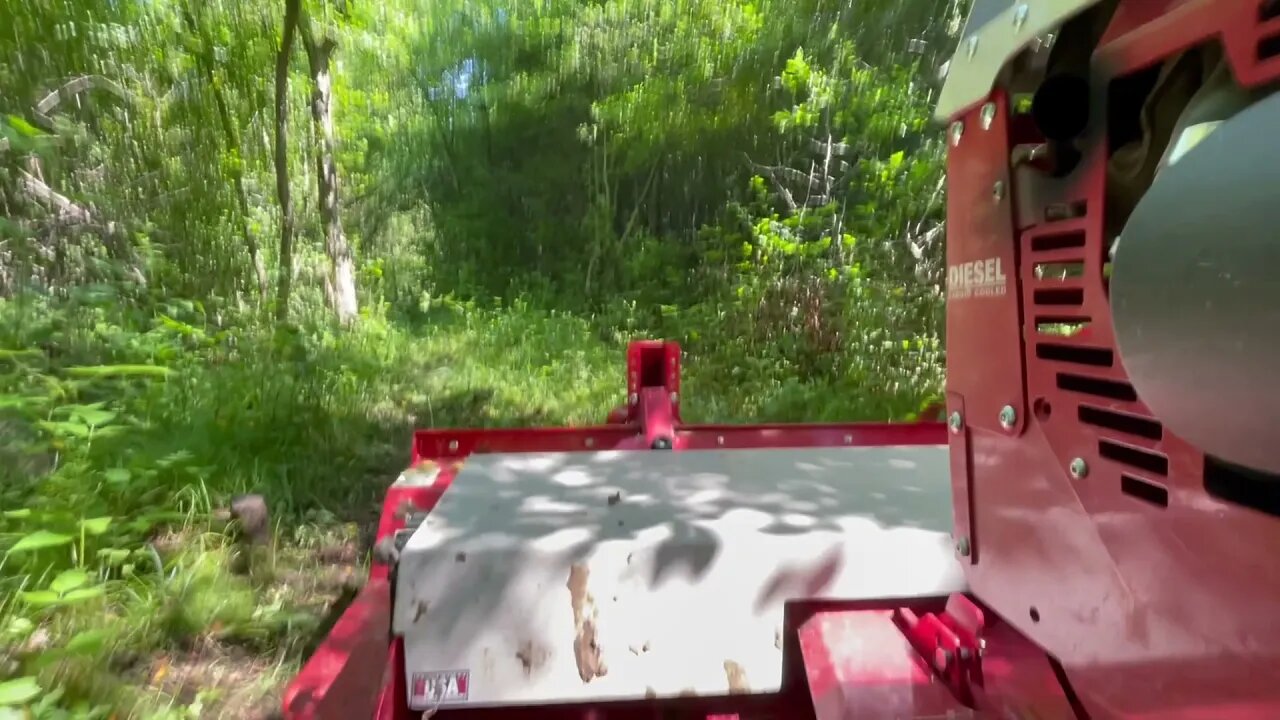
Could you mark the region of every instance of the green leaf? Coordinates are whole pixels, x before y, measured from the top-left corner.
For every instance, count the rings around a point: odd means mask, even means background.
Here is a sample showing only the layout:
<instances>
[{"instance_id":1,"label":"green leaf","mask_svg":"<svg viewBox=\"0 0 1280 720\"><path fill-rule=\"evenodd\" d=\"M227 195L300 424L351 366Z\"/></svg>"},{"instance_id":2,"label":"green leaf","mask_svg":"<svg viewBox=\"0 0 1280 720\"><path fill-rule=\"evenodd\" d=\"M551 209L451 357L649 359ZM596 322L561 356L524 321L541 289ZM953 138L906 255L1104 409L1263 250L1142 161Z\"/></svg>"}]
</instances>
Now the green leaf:
<instances>
[{"instance_id":1,"label":"green leaf","mask_svg":"<svg viewBox=\"0 0 1280 720\"><path fill-rule=\"evenodd\" d=\"M7 116L9 125L19 132L28 137L37 137L42 134L40 130L21 117L11 114Z\"/></svg>"},{"instance_id":2,"label":"green leaf","mask_svg":"<svg viewBox=\"0 0 1280 720\"><path fill-rule=\"evenodd\" d=\"M89 579L87 573L77 569L71 569L63 572L56 576L50 584L49 589L61 595L81 587L88 583Z\"/></svg>"},{"instance_id":3,"label":"green leaf","mask_svg":"<svg viewBox=\"0 0 1280 720\"><path fill-rule=\"evenodd\" d=\"M888 162L888 166L891 172L895 172L902 166L904 159L904 151L898 151L891 155Z\"/></svg>"},{"instance_id":4,"label":"green leaf","mask_svg":"<svg viewBox=\"0 0 1280 720\"><path fill-rule=\"evenodd\" d=\"M46 607L56 605L62 601L62 597L56 592L49 590L43 590L39 591L26 591L19 594L22 600L29 605L38 608Z\"/></svg>"},{"instance_id":5,"label":"green leaf","mask_svg":"<svg viewBox=\"0 0 1280 720\"><path fill-rule=\"evenodd\" d=\"M132 479L132 474L128 469L116 467L108 469L104 471L104 476L107 481L113 484L121 484L126 483Z\"/></svg>"},{"instance_id":6,"label":"green leaf","mask_svg":"<svg viewBox=\"0 0 1280 720\"><path fill-rule=\"evenodd\" d=\"M171 369L163 366L145 365L113 365L109 366L88 366L68 367L65 371L69 376L82 378L136 377L166 377L172 373Z\"/></svg>"},{"instance_id":7,"label":"green leaf","mask_svg":"<svg viewBox=\"0 0 1280 720\"><path fill-rule=\"evenodd\" d=\"M84 438L89 436L91 429L88 425L78 422L69 422L43 421L36 424L41 428L57 436L71 436Z\"/></svg>"},{"instance_id":8,"label":"green leaf","mask_svg":"<svg viewBox=\"0 0 1280 720\"><path fill-rule=\"evenodd\" d=\"M112 523L114 517L108 516L99 517L81 520L80 525L86 533L97 536L105 533Z\"/></svg>"},{"instance_id":9,"label":"green leaf","mask_svg":"<svg viewBox=\"0 0 1280 720\"><path fill-rule=\"evenodd\" d=\"M71 543L74 540L71 536L44 530L38 530L23 537L8 550L7 554L57 547Z\"/></svg>"},{"instance_id":10,"label":"green leaf","mask_svg":"<svg viewBox=\"0 0 1280 720\"><path fill-rule=\"evenodd\" d=\"M81 654L95 654L103 648L110 636L110 631L100 628L80 632L71 638L65 646L65 651Z\"/></svg>"},{"instance_id":11,"label":"green leaf","mask_svg":"<svg viewBox=\"0 0 1280 720\"><path fill-rule=\"evenodd\" d=\"M92 427L100 427L106 425L116 418L117 413L113 411L89 406L75 408L72 412L73 416L78 418L84 423Z\"/></svg>"},{"instance_id":12,"label":"green leaf","mask_svg":"<svg viewBox=\"0 0 1280 720\"><path fill-rule=\"evenodd\" d=\"M104 562L111 566L117 566L127 560L131 551L115 548L107 548L98 551L98 557L102 558Z\"/></svg>"},{"instance_id":13,"label":"green leaf","mask_svg":"<svg viewBox=\"0 0 1280 720\"><path fill-rule=\"evenodd\" d=\"M41 694L42 690L35 677L23 677L0 683L0 707L7 706L16 706L23 705L33 700Z\"/></svg>"},{"instance_id":14,"label":"green leaf","mask_svg":"<svg viewBox=\"0 0 1280 720\"><path fill-rule=\"evenodd\" d=\"M74 590L65 594L61 598L62 601L67 603L83 601L100 597L104 595L105 591L102 585L87 587Z\"/></svg>"}]
</instances>

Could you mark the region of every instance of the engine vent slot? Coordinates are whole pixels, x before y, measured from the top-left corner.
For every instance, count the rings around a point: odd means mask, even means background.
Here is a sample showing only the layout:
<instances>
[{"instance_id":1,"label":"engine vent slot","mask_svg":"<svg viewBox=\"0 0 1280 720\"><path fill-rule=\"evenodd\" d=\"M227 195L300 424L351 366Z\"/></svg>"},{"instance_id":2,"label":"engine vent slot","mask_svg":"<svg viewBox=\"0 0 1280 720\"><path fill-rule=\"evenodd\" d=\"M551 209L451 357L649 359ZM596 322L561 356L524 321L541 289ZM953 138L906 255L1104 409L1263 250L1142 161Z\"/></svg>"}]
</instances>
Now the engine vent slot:
<instances>
[{"instance_id":1,"label":"engine vent slot","mask_svg":"<svg viewBox=\"0 0 1280 720\"><path fill-rule=\"evenodd\" d=\"M1071 203L1055 203L1046 206L1044 213L1045 221L1051 223L1082 217L1086 216L1088 207L1086 201L1081 200ZM1071 247L1083 246L1083 241L1080 245ZM1037 249L1034 246L1033 240L1033 249Z\"/></svg>"},{"instance_id":2,"label":"engine vent slot","mask_svg":"<svg viewBox=\"0 0 1280 720\"><path fill-rule=\"evenodd\" d=\"M1161 423L1147 418L1081 404L1078 408L1078 418L1083 423L1097 427L1156 441L1163 440L1163 428Z\"/></svg>"},{"instance_id":3,"label":"engine vent slot","mask_svg":"<svg viewBox=\"0 0 1280 720\"><path fill-rule=\"evenodd\" d=\"M1065 280L1083 277L1084 273L1084 261L1079 261L1035 263L1033 272L1036 280Z\"/></svg>"},{"instance_id":4,"label":"engine vent slot","mask_svg":"<svg viewBox=\"0 0 1280 720\"><path fill-rule=\"evenodd\" d=\"M1168 472L1168 458L1162 454L1101 439L1098 444L1099 455L1107 459L1158 475L1165 476Z\"/></svg>"},{"instance_id":5,"label":"engine vent slot","mask_svg":"<svg viewBox=\"0 0 1280 720\"><path fill-rule=\"evenodd\" d=\"M1258 60L1268 60L1280 55L1280 35L1273 35L1259 40L1257 50Z\"/></svg>"},{"instance_id":6,"label":"engine vent slot","mask_svg":"<svg viewBox=\"0 0 1280 720\"><path fill-rule=\"evenodd\" d=\"M1168 490L1161 485L1127 474L1121 474L1121 491L1125 494L1159 507L1168 508Z\"/></svg>"},{"instance_id":7,"label":"engine vent slot","mask_svg":"<svg viewBox=\"0 0 1280 720\"><path fill-rule=\"evenodd\" d=\"M1114 354L1112 350L1104 348L1046 343L1041 343L1036 345L1036 356L1040 359L1079 364L1098 367L1111 367L1114 362Z\"/></svg>"},{"instance_id":8,"label":"engine vent slot","mask_svg":"<svg viewBox=\"0 0 1280 720\"><path fill-rule=\"evenodd\" d=\"M1090 324L1090 318L1083 316L1062 315L1036 316L1036 332L1040 334L1061 337L1071 337L1084 331Z\"/></svg>"},{"instance_id":9,"label":"engine vent slot","mask_svg":"<svg viewBox=\"0 0 1280 720\"><path fill-rule=\"evenodd\" d=\"M1050 288L1033 290L1033 302L1038 305L1051 306L1079 306L1083 304L1084 298L1084 288Z\"/></svg>"},{"instance_id":10,"label":"engine vent slot","mask_svg":"<svg viewBox=\"0 0 1280 720\"><path fill-rule=\"evenodd\" d=\"M1059 389L1121 401L1133 402L1137 400L1137 394L1133 387L1128 383L1066 373L1058 373L1057 378L1057 385Z\"/></svg>"},{"instance_id":11,"label":"engine vent slot","mask_svg":"<svg viewBox=\"0 0 1280 720\"><path fill-rule=\"evenodd\" d=\"M1032 252L1046 252L1074 248L1080 248L1085 246L1086 238L1084 231L1044 235L1033 237L1030 244Z\"/></svg>"},{"instance_id":12,"label":"engine vent slot","mask_svg":"<svg viewBox=\"0 0 1280 720\"><path fill-rule=\"evenodd\" d=\"M1204 463L1203 477L1206 492L1217 499L1250 508L1272 516L1280 517L1280 477L1237 466L1206 455Z\"/></svg>"}]
</instances>

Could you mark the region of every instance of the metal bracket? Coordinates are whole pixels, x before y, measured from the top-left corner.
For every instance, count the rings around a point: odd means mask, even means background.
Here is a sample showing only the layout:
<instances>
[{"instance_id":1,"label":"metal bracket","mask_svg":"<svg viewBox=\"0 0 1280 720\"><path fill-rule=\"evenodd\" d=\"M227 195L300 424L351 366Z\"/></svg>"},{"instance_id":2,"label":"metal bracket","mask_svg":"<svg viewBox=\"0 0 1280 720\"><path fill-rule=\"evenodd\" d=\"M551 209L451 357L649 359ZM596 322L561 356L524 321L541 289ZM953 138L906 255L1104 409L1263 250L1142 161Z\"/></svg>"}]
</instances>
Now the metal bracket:
<instances>
[{"instance_id":1,"label":"metal bracket","mask_svg":"<svg viewBox=\"0 0 1280 720\"><path fill-rule=\"evenodd\" d=\"M949 598L944 610L941 614L929 613L920 616L906 607L895 611L894 620L913 647L946 684L957 700L969 706L974 703L974 688L983 686L981 661L985 645L981 635L985 621L983 611L966 596L954 593Z\"/></svg>"}]
</instances>

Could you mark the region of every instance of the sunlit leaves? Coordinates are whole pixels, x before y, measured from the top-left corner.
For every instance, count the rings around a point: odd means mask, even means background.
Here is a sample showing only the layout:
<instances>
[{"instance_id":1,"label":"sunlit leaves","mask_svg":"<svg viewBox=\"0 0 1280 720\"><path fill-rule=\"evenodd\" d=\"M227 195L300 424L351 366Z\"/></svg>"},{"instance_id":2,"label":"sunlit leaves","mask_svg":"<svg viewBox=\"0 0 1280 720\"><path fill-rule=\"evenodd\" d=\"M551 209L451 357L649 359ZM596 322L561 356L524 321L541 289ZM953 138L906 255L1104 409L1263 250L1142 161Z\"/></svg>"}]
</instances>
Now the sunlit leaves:
<instances>
[{"instance_id":1,"label":"sunlit leaves","mask_svg":"<svg viewBox=\"0 0 1280 720\"><path fill-rule=\"evenodd\" d=\"M45 530L37 530L22 537L5 552L9 554L17 554L69 545L73 540L72 536Z\"/></svg>"}]
</instances>

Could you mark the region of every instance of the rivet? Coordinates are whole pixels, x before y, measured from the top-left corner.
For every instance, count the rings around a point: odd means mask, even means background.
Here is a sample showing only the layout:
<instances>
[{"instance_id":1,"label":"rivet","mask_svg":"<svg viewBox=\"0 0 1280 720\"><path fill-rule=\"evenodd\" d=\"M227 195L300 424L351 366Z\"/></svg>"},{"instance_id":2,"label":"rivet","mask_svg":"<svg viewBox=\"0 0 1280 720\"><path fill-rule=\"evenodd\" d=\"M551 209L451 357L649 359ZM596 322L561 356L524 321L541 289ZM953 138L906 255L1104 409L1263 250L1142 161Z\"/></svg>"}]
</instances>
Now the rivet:
<instances>
[{"instance_id":1,"label":"rivet","mask_svg":"<svg viewBox=\"0 0 1280 720\"><path fill-rule=\"evenodd\" d=\"M451 440L448 444L448 449L451 451L456 451L459 446L458 442L455 440Z\"/></svg>"},{"instance_id":2,"label":"rivet","mask_svg":"<svg viewBox=\"0 0 1280 720\"><path fill-rule=\"evenodd\" d=\"M670 400L672 404L678 403L679 398L678 393L672 392L670 395Z\"/></svg>"},{"instance_id":3,"label":"rivet","mask_svg":"<svg viewBox=\"0 0 1280 720\"><path fill-rule=\"evenodd\" d=\"M963 417L959 411L954 411L949 415L948 422L950 430L954 433L959 433L963 427Z\"/></svg>"},{"instance_id":4,"label":"rivet","mask_svg":"<svg viewBox=\"0 0 1280 720\"><path fill-rule=\"evenodd\" d=\"M1006 405L1001 410L999 414L999 422L1002 428L1009 430L1013 429L1017 420L1017 414L1015 409L1011 405Z\"/></svg>"},{"instance_id":5,"label":"rivet","mask_svg":"<svg viewBox=\"0 0 1280 720\"><path fill-rule=\"evenodd\" d=\"M993 184L992 193L993 200L998 203L1004 199L1005 193L1005 185L1003 181L997 181Z\"/></svg>"},{"instance_id":6,"label":"rivet","mask_svg":"<svg viewBox=\"0 0 1280 720\"><path fill-rule=\"evenodd\" d=\"M628 398L629 405L636 405L638 402L638 395L635 393L631 393Z\"/></svg>"},{"instance_id":7,"label":"rivet","mask_svg":"<svg viewBox=\"0 0 1280 720\"><path fill-rule=\"evenodd\" d=\"M970 542L967 537L960 537L956 544L956 549L959 555L964 557L968 557L971 551Z\"/></svg>"},{"instance_id":8,"label":"rivet","mask_svg":"<svg viewBox=\"0 0 1280 720\"><path fill-rule=\"evenodd\" d=\"M585 446L588 448L594 448L595 443L593 438L589 437L585 439Z\"/></svg>"},{"instance_id":9,"label":"rivet","mask_svg":"<svg viewBox=\"0 0 1280 720\"><path fill-rule=\"evenodd\" d=\"M964 123L961 121L954 121L950 127L950 140L953 147L959 145L964 132Z\"/></svg>"},{"instance_id":10,"label":"rivet","mask_svg":"<svg viewBox=\"0 0 1280 720\"><path fill-rule=\"evenodd\" d=\"M853 443L853 435L846 434L843 438L844 444L849 445Z\"/></svg>"},{"instance_id":11,"label":"rivet","mask_svg":"<svg viewBox=\"0 0 1280 720\"><path fill-rule=\"evenodd\" d=\"M717 445L722 447L725 443L725 438L722 436L717 436L716 441Z\"/></svg>"}]
</instances>

